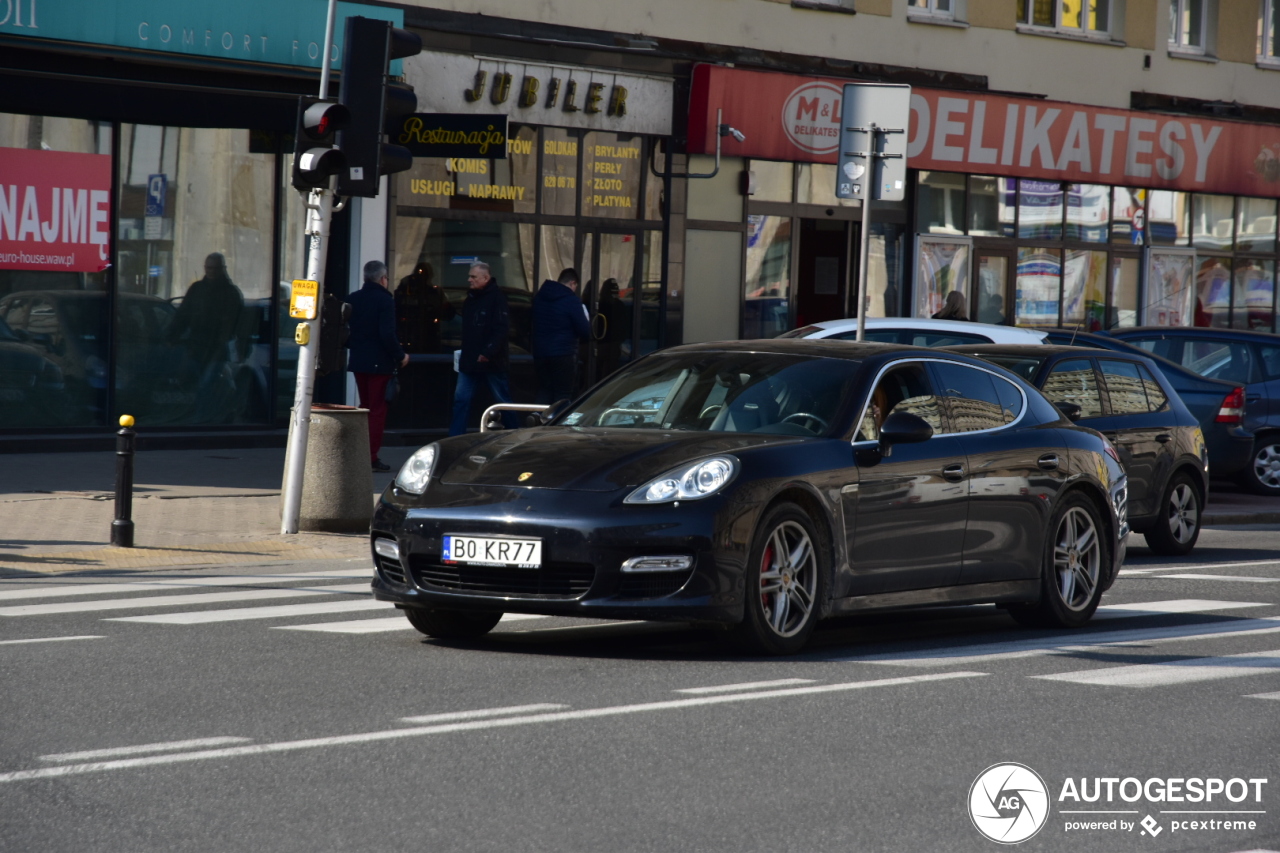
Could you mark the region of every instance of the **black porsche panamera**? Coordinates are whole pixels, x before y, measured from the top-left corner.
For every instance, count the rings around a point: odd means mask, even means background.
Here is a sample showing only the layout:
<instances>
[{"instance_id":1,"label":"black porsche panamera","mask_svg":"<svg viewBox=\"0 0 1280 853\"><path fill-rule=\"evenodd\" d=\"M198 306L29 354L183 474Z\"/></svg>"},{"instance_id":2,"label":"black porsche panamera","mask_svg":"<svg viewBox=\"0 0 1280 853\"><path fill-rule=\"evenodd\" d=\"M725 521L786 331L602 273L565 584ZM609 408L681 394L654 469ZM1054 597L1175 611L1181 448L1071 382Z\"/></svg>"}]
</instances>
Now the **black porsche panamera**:
<instances>
[{"instance_id":1,"label":"black porsche panamera","mask_svg":"<svg viewBox=\"0 0 1280 853\"><path fill-rule=\"evenodd\" d=\"M962 355L895 345L803 340L772 340L689 345L657 352L616 373L536 427L452 437L420 448L379 500L371 526L375 597L396 603L420 632L439 638L477 637L493 628L505 612L727 624L750 648L770 653L797 652L823 617L878 608L995 602L1026 624L1068 627L1086 623L1123 562L1127 534L1125 477L1114 450L1098 432L1072 424L1034 388L999 367Z\"/></svg>"}]
</instances>

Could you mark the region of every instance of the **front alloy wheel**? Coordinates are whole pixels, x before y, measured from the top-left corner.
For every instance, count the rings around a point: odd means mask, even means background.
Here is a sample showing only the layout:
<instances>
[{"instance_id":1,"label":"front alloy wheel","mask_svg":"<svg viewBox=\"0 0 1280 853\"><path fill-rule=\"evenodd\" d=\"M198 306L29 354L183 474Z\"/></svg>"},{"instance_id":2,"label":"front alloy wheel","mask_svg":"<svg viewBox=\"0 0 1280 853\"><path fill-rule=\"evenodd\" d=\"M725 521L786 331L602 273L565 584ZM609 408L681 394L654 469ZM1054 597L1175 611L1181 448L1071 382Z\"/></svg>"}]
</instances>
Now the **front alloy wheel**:
<instances>
[{"instance_id":1,"label":"front alloy wheel","mask_svg":"<svg viewBox=\"0 0 1280 853\"><path fill-rule=\"evenodd\" d=\"M748 567L744 620L738 628L739 638L752 650L773 654L789 654L798 651L807 641L817 619L817 608L822 587L825 556L810 518L795 504L781 504L768 512L760 524Z\"/></svg>"},{"instance_id":2,"label":"front alloy wheel","mask_svg":"<svg viewBox=\"0 0 1280 853\"><path fill-rule=\"evenodd\" d=\"M1085 610L1093 600L1100 573L1100 546L1097 526L1087 512L1081 507L1071 507L1059 522L1054 553L1054 570L1056 577L1056 586L1061 603L1070 611L1079 612Z\"/></svg>"},{"instance_id":3,"label":"front alloy wheel","mask_svg":"<svg viewBox=\"0 0 1280 853\"><path fill-rule=\"evenodd\" d=\"M1101 597L1103 576L1109 565L1111 552L1099 511L1093 502L1080 491L1066 495L1051 518L1048 528L1053 533L1045 544L1040 596L1038 603L1014 605L1008 609L1018 622L1028 626L1065 628L1082 626L1091 618Z\"/></svg>"}]
</instances>

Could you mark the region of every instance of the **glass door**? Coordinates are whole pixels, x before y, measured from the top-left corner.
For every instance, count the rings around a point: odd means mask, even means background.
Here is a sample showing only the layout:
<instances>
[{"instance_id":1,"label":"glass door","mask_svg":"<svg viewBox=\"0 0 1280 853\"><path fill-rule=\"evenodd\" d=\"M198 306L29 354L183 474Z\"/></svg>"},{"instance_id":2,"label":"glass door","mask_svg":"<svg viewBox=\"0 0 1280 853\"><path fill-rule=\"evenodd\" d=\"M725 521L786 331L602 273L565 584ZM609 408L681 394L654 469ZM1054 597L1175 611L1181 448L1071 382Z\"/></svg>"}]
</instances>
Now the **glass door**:
<instances>
[{"instance_id":1,"label":"glass door","mask_svg":"<svg viewBox=\"0 0 1280 853\"><path fill-rule=\"evenodd\" d=\"M640 348L636 339L637 317L644 299L643 288L637 286L638 248L641 238L638 232L623 233L588 231L583 236L578 272L583 283L582 296L591 319L592 337L586 348L586 356L583 360L583 388L587 387L637 357Z\"/></svg>"},{"instance_id":2,"label":"glass door","mask_svg":"<svg viewBox=\"0 0 1280 853\"><path fill-rule=\"evenodd\" d=\"M1011 311L1011 279L1015 265L1013 249L990 249L979 246L974 249L975 279L969 317L979 322L995 324L1007 324Z\"/></svg>"}]
</instances>

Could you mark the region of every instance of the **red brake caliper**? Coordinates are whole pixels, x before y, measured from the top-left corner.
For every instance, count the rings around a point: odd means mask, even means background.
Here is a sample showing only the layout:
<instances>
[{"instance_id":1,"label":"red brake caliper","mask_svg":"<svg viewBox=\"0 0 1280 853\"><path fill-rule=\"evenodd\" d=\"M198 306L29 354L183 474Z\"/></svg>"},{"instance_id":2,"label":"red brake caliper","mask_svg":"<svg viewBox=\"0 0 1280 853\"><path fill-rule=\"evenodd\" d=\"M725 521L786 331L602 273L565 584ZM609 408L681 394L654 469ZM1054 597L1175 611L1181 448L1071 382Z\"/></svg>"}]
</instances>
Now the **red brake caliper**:
<instances>
[{"instance_id":1,"label":"red brake caliper","mask_svg":"<svg viewBox=\"0 0 1280 853\"><path fill-rule=\"evenodd\" d=\"M762 575L768 572L773 561L774 554L774 550L771 544L765 548L762 560L761 573ZM762 592L761 599L762 608L768 609L767 597Z\"/></svg>"}]
</instances>

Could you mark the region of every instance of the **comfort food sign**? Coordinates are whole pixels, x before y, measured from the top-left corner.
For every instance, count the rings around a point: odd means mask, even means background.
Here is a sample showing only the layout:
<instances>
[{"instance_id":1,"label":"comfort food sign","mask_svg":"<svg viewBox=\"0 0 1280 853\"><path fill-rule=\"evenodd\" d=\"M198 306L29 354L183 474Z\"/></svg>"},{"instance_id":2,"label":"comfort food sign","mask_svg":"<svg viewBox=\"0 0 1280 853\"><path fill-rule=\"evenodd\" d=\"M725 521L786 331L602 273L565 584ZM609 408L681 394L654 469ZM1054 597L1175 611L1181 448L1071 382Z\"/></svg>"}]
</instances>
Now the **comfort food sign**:
<instances>
[{"instance_id":1,"label":"comfort food sign","mask_svg":"<svg viewBox=\"0 0 1280 853\"><path fill-rule=\"evenodd\" d=\"M3 148L0 152L0 269L87 272L101 271L109 265L111 156L35 150Z\"/></svg>"},{"instance_id":2,"label":"comfort food sign","mask_svg":"<svg viewBox=\"0 0 1280 853\"><path fill-rule=\"evenodd\" d=\"M1280 127L1126 110L1096 108L1063 102L915 88L911 101L908 158L910 168L1272 197L1280 196ZM768 159L836 163L842 81L701 65L695 69L691 102L689 151L696 153L715 152L717 109L722 110L723 120L746 133L745 143L722 139L724 154Z\"/></svg>"}]
</instances>

